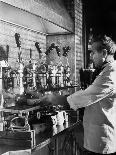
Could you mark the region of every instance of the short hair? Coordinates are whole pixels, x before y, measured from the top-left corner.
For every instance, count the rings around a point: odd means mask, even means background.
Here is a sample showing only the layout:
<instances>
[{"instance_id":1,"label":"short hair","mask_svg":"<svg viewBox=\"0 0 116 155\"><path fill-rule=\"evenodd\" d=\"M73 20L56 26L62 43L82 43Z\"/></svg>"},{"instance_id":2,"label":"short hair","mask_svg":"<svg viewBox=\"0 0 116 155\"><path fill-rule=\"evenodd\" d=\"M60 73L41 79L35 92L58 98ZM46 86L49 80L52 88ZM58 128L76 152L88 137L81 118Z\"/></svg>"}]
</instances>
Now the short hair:
<instances>
[{"instance_id":1,"label":"short hair","mask_svg":"<svg viewBox=\"0 0 116 155\"><path fill-rule=\"evenodd\" d=\"M93 44L95 42L99 42L100 43L98 47L97 46L98 49L96 50L100 51L105 49L106 50L108 55L114 55L114 54L116 51L116 45L114 41L108 36L104 35L97 35L99 36L94 36L92 39L91 43Z\"/></svg>"}]
</instances>

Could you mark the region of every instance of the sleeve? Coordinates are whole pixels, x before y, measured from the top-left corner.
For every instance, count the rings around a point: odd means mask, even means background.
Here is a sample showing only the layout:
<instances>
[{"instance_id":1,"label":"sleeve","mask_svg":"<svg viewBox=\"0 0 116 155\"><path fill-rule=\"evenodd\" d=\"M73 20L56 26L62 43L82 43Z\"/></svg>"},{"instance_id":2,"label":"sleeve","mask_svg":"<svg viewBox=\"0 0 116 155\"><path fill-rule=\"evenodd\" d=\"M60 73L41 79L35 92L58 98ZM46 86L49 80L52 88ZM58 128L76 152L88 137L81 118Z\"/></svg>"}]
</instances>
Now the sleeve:
<instances>
[{"instance_id":1,"label":"sleeve","mask_svg":"<svg viewBox=\"0 0 116 155\"><path fill-rule=\"evenodd\" d=\"M113 90L114 84L112 79L115 77L116 77L116 70L115 72L110 68L105 68L99 75L92 84L93 85L90 85L87 89L78 91L71 95L67 97L67 100L69 104L72 109L77 110L79 108L88 106L98 102L99 101L108 96L111 94L112 94Z\"/></svg>"}]
</instances>

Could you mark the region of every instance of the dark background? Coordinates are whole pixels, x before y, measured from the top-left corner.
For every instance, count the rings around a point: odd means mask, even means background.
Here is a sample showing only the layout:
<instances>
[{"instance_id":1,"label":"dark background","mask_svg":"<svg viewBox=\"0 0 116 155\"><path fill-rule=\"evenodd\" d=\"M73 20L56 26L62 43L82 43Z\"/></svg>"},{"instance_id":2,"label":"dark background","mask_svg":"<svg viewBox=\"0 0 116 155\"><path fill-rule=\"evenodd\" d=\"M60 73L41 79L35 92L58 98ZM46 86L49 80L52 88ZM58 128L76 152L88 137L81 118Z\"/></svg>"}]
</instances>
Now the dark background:
<instances>
[{"instance_id":1,"label":"dark background","mask_svg":"<svg viewBox=\"0 0 116 155\"><path fill-rule=\"evenodd\" d=\"M115 42L116 40L116 0L83 0L83 3L84 11L86 19L85 19L87 24L87 28L89 29L92 28L94 34L95 33L101 33L105 34L104 33L112 37Z\"/></svg>"}]
</instances>

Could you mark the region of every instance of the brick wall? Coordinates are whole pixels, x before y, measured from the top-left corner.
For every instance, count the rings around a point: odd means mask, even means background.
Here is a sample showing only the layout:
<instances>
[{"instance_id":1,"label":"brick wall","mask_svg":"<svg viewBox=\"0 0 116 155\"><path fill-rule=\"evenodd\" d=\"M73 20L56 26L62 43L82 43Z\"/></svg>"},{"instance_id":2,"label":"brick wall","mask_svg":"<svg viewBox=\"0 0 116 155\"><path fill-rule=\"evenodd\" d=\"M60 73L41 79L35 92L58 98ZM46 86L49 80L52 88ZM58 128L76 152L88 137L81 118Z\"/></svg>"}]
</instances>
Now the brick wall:
<instances>
[{"instance_id":1,"label":"brick wall","mask_svg":"<svg viewBox=\"0 0 116 155\"><path fill-rule=\"evenodd\" d=\"M75 73L76 71L75 77L78 82L79 78L79 69L84 66L84 54L82 46L83 45L82 41L83 43L82 32L82 1L80 0L75 0L75 66L76 64L75 69Z\"/></svg>"},{"instance_id":2,"label":"brick wall","mask_svg":"<svg viewBox=\"0 0 116 155\"><path fill-rule=\"evenodd\" d=\"M43 53L42 54L42 61L46 59L45 57L46 45L46 36L42 34L36 32L25 28L20 26L14 25L4 21L0 20L0 56L4 56L7 52L8 48L9 49L8 60L9 64L13 67L16 67L18 63L17 64L18 53L18 49L15 40L15 33L19 33L20 34L21 44L22 53L23 59L25 64L28 63L30 56L30 47L32 50L32 56L33 60L40 61L39 54L35 46L35 42L39 42L40 44L41 49Z\"/></svg>"}]
</instances>

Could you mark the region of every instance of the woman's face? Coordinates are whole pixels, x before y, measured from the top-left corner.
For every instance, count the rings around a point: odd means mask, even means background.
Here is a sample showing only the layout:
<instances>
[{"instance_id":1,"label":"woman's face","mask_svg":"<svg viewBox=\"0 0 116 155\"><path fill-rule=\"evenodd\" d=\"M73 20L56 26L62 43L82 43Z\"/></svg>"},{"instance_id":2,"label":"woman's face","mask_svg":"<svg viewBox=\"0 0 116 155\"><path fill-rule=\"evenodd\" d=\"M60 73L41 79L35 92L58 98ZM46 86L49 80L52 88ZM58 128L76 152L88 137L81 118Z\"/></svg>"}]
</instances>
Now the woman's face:
<instances>
[{"instance_id":1,"label":"woman's face","mask_svg":"<svg viewBox=\"0 0 116 155\"><path fill-rule=\"evenodd\" d=\"M99 42L95 42L92 44L92 48L91 57L93 61L95 67L99 67L102 66L102 65L104 61L104 55L103 50L99 51L98 52L98 48L100 44Z\"/></svg>"}]
</instances>

